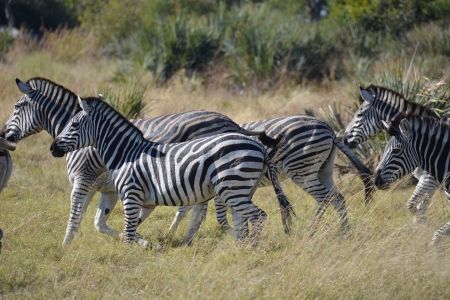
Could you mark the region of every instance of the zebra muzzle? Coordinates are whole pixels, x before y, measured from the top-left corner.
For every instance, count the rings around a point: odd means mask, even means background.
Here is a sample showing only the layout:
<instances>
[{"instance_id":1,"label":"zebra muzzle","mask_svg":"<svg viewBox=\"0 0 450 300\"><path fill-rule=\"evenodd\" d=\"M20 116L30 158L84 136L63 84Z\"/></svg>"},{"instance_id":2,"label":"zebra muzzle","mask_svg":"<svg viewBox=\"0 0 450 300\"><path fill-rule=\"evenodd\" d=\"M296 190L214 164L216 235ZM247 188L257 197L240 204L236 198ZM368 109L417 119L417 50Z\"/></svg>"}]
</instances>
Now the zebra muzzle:
<instances>
[{"instance_id":1,"label":"zebra muzzle","mask_svg":"<svg viewBox=\"0 0 450 300\"><path fill-rule=\"evenodd\" d=\"M58 139L55 139L52 143L50 147L50 150L53 156L56 157L63 157L65 155L65 151L58 146Z\"/></svg>"},{"instance_id":2,"label":"zebra muzzle","mask_svg":"<svg viewBox=\"0 0 450 300\"><path fill-rule=\"evenodd\" d=\"M7 150L14 151L16 148L16 143L8 140L2 137L0 137L0 148L6 149Z\"/></svg>"}]
</instances>

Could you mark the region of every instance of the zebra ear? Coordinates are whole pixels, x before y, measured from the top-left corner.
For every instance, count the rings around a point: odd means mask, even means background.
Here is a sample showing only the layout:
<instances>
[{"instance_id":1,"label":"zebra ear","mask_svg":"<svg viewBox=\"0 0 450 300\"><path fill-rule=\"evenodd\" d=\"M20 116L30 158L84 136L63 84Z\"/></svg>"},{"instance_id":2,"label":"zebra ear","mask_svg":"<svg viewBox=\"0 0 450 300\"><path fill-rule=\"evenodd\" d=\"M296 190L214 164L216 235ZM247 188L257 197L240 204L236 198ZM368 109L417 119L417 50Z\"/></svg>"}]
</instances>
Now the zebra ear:
<instances>
[{"instance_id":1,"label":"zebra ear","mask_svg":"<svg viewBox=\"0 0 450 300\"><path fill-rule=\"evenodd\" d=\"M25 94L28 95L30 95L33 91L32 87L28 84L24 82L23 83L20 79L16 78L16 84L20 91Z\"/></svg>"},{"instance_id":2,"label":"zebra ear","mask_svg":"<svg viewBox=\"0 0 450 300\"><path fill-rule=\"evenodd\" d=\"M401 134L407 138L410 138L412 134L412 128L410 122L405 118L400 121L399 127Z\"/></svg>"},{"instance_id":3,"label":"zebra ear","mask_svg":"<svg viewBox=\"0 0 450 300\"><path fill-rule=\"evenodd\" d=\"M93 109L90 102L83 99L78 95L78 100L79 104L83 111L84 111L88 114L90 114L90 111L91 113Z\"/></svg>"},{"instance_id":4,"label":"zebra ear","mask_svg":"<svg viewBox=\"0 0 450 300\"><path fill-rule=\"evenodd\" d=\"M375 98L375 94L369 89L367 89L360 87L360 94L363 100L369 103L371 103L373 102Z\"/></svg>"}]
</instances>

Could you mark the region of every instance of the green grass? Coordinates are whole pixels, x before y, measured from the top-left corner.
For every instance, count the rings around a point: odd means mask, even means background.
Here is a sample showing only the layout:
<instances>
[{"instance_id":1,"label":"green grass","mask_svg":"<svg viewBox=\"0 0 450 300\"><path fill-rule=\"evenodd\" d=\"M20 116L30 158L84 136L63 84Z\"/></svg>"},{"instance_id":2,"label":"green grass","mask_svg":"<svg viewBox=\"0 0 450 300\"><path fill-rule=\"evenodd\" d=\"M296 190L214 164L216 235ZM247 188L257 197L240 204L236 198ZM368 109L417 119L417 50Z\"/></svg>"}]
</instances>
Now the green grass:
<instances>
[{"instance_id":1,"label":"green grass","mask_svg":"<svg viewBox=\"0 0 450 300\"><path fill-rule=\"evenodd\" d=\"M195 298L205 299L254 298L359 299L445 299L450 297L450 238L444 241L442 251L437 251L430 246L431 234L449 219L449 208L441 192L437 192L429 212L429 223L415 226L405 204L413 188L377 192L373 204L367 208L363 204L362 184L352 176L334 176L347 201L351 226L350 235L343 237L338 234L337 215L329 208L317 233L311 238L309 224L316 204L313 199L290 182L284 182L284 188L298 214L292 236L286 236L283 232L277 204L271 188L260 188L253 200L270 215L257 248L236 244L231 236L220 231L211 208L206 221L191 247L178 247L188 222L183 223L172 241L166 235L176 208L158 208L138 230L152 243L165 245L163 250L144 250L136 246L129 246L96 232L93 223L98 197L94 198L82 223L80 231L70 247L61 247L69 211L69 197L71 188L67 179L64 159L53 159L49 150L51 139L45 132L21 141L13 155L14 170L9 185L0 195L0 228L4 230L3 248L0 257L0 299L121 298L129 297L178 299ZM159 88L149 84L143 96L147 104L144 113L148 116L198 109L219 111L241 122L304 112L304 108L318 109L334 102L351 103L351 95L357 91L357 81L334 81L324 84L302 84L254 96L246 93L238 95L214 86L206 88L197 80L176 75L165 87ZM60 34L35 49L18 42L0 63L0 122L7 119L19 94L14 82L15 76L25 80L33 76L47 77L85 96L104 92L103 87L112 85L120 92L120 86L113 82L124 63L80 49L72 53L81 53L78 60L67 59L66 48L58 44L59 37L69 44L77 40L76 36ZM109 223L115 230L123 227L122 213L119 205L112 213ZM387 70L394 59L376 62L376 70ZM441 70L449 78L448 62L443 62ZM374 78L374 71L368 67L364 78ZM223 73L210 75L218 82L225 78ZM148 75L143 77L144 83L151 82Z\"/></svg>"},{"instance_id":2,"label":"green grass","mask_svg":"<svg viewBox=\"0 0 450 300\"><path fill-rule=\"evenodd\" d=\"M436 251L429 244L433 231L448 220L447 204L440 192L435 196L429 215L429 224L415 225L404 204L413 189L378 192L372 206L364 207L360 181L350 176L344 177L339 184L347 200L351 225L350 235L342 238L337 231L337 217L330 209L318 231L312 238L308 225L316 203L311 198L291 183L283 184L299 215L292 236L286 236L283 232L275 198L270 188L258 189L254 201L270 215L259 245L255 248L236 244L231 236L219 230L211 210L192 246L186 248L177 246L186 227L186 221L172 241L167 238L168 227L175 212L175 208L158 208L140 228L140 232L152 242L164 244L164 250L144 250L136 246L128 246L96 232L93 225L97 196L88 210L79 234L70 247L62 248L61 244L68 215L70 187L65 177L65 160L52 158L48 150L50 138L44 134L24 140L13 154L14 170L9 186L1 196L0 225L5 232L3 252L0 256L0 295L4 298L111 298L136 297L177 299L196 298L330 298L410 298L417 299L446 298L450 296L449 241L445 241L443 251ZM118 229L122 227L122 213L118 206L112 213L110 225Z\"/></svg>"}]
</instances>

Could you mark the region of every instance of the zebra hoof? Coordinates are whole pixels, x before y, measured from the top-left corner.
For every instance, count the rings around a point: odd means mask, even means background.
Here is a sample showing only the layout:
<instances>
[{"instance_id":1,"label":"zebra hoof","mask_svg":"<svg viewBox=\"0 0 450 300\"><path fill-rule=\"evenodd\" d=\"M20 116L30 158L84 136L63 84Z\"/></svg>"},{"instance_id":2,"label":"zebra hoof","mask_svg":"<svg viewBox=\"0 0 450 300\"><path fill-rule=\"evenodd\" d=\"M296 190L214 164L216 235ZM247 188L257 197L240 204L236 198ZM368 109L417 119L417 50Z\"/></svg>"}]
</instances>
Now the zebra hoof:
<instances>
[{"instance_id":1,"label":"zebra hoof","mask_svg":"<svg viewBox=\"0 0 450 300\"><path fill-rule=\"evenodd\" d=\"M415 216L413 220L413 223L416 224L426 224L427 222L427 217L425 216Z\"/></svg>"},{"instance_id":2,"label":"zebra hoof","mask_svg":"<svg viewBox=\"0 0 450 300\"><path fill-rule=\"evenodd\" d=\"M150 244L147 240L140 238L138 239L137 240L137 244L140 246L145 249L148 249Z\"/></svg>"}]
</instances>

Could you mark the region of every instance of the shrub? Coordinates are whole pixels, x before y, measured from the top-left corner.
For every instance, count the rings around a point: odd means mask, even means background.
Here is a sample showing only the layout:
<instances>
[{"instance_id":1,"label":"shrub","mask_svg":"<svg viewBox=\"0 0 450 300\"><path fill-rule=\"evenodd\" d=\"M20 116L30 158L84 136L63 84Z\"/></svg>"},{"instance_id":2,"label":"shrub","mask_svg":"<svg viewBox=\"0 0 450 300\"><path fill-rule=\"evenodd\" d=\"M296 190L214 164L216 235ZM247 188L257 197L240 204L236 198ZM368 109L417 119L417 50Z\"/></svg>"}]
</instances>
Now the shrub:
<instances>
[{"instance_id":1,"label":"shrub","mask_svg":"<svg viewBox=\"0 0 450 300\"><path fill-rule=\"evenodd\" d=\"M14 42L14 39L8 31L3 31L5 32L0 32L0 61Z\"/></svg>"},{"instance_id":2,"label":"shrub","mask_svg":"<svg viewBox=\"0 0 450 300\"><path fill-rule=\"evenodd\" d=\"M145 109L149 100L145 95L148 86L138 79L133 78L131 79L126 79L122 77L117 77L113 86L106 87L102 95L103 99L110 104L129 119L134 118L142 117Z\"/></svg>"}]
</instances>

